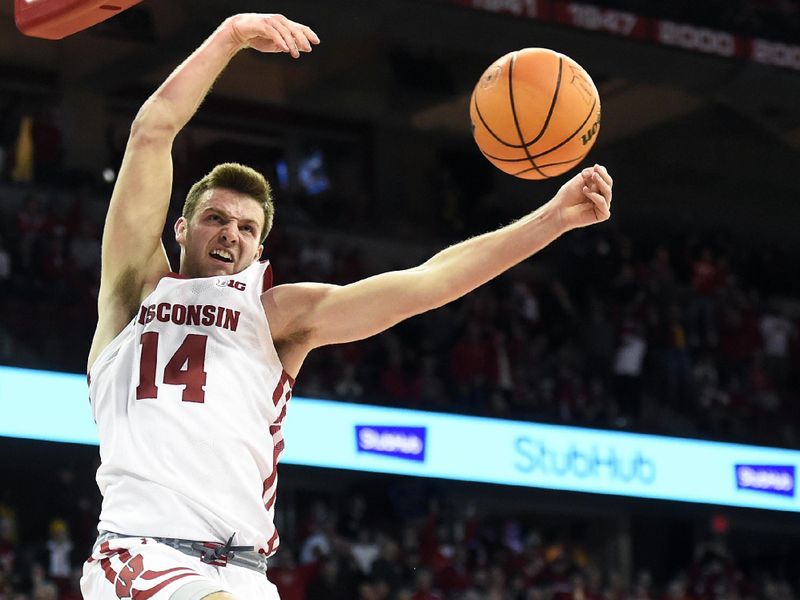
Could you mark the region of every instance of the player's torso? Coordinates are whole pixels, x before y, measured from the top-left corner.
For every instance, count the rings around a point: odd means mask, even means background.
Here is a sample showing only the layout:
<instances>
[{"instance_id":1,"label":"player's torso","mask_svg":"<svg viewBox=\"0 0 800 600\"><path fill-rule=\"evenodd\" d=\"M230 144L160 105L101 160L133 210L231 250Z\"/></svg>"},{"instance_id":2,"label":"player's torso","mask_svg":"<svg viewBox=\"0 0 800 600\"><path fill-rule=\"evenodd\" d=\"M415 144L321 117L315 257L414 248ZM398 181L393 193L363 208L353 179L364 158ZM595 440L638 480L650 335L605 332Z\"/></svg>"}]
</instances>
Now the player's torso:
<instances>
[{"instance_id":1,"label":"player's torso","mask_svg":"<svg viewBox=\"0 0 800 600\"><path fill-rule=\"evenodd\" d=\"M138 314L95 360L90 373L90 394L101 440L101 464L97 480L104 498L101 528L128 534L195 539L225 539L236 531L238 542L272 550L277 541L272 522L277 459L283 446L281 429L291 388L274 348L260 298L268 264L257 263L237 275L192 279L165 277L142 303Z\"/></svg>"}]
</instances>

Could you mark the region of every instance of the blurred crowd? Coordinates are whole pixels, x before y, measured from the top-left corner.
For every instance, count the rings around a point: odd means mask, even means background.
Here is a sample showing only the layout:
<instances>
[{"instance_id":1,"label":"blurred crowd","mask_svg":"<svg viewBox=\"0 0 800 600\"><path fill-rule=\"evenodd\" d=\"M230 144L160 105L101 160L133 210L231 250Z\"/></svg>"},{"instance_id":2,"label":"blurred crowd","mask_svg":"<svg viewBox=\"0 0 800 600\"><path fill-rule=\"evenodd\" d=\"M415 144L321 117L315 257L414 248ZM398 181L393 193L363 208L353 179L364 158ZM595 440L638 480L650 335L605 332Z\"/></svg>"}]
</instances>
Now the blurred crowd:
<instances>
[{"instance_id":1,"label":"blurred crowd","mask_svg":"<svg viewBox=\"0 0 800 600\"><path fill-rule=\"evenodd\" d=\"M800 292L794 257L756 246L754 241L702 231L637 231L612 223L569 235L538 257L450 306L415 318L373 339L318 350L310 355L296 384L295 395L423 409L800 448ZM796 572L738 558L721 534L673 557L668 576L654 577L643 563L625 578L605 548L569 530L524 517L480 517L472 507L432 501L416 512L376 511L361 495L281 503L279 514L297 514L296 521L281 524L283 545L271 563L269 576L287 600L791 600L799 585ZM0 93L0 321L0 364L82 373L96 318L102 222L112 179L65 172L59 117L48 100L32 106L23 95ZM34 511L11 486L0 487L0 600L77 600L80 567L93 541L99 504L91 469L60 471ZM382 270L414 266L401 254L373 252L377 239L366 234L344 238L308 223L352 226L335 190L318 196L307 214L284 191L276 228L267 244L277 283L307 280L345 284ZM749 35L796 42L800 21L800 5L789 0L651 3L634 0L604 0L598 4ZM443 170L431 187L438 192L430 223L397 223L398 231L426 232L425 248L477 233L506 218L487 198L466 198L453 182L464 175ZM362 192L350 203L361 208L369 203ZM173 266L178 264L175 245L167 243ZM181 179L181 162L176 160L176 181Z\"/></svg>"},{"instance_id":2,"label":"blurred crowd","mask_svg":"<svg viewBox=\"0 0 800 600\"><path fill-rule=\"evenodd\" d=\"M392 529L382 528L369 520L364 499L356 494L343 501L339 511L319 500L310 506L298 531L296 549L283 548L269 574L285 600L359 599L366 600L639 600L671 599L682 600L787 599L794 598L792 585L782 574L750 565L739 565L726 545L724 535L715 535L697 544L693 555L679 557L665 569L671 574L658 583L646 567L637 568L628 582L614 567L614 559L606 555L598 544L581 533L581 526L542 526L523 517L478 518L473 507L433 502L416 518L402 519Z\"/></svg>"},{"instance_id":3,"label":"blurred crowd","mask_svg":"<svg viewBox=\"0 0 800 600\"><path fill-rule=\"evenodd\" d=\"M800 284L795 275L795 256L757 246L754 240L730 237L696 228L685 231L623 227L617 217L605 225L569 234L537 257L455 303L410 320L370 340L317 350L310 355L298 380L296 395L425 409L800 448L797 428L800 386ZM112 167L104 174L73 173L63 167L62 116L53 100L0 91L0 261L0 311L11 318L0 320L0 364L82 373L96 318L102 224L115 173ZM267 242L267 256L274 263L275 283L309 280L345 284L386 269L412 267L408 257L481 232L520 215L505 214L485 169L470 169L460 153L430 167L430 172L418 174L432 198L426 214L393 214L379 239L369 218L361 159L338 148L327 153L351 164L318 173L327 185L312 191L284 188L276 161L271 176L278 192L277 225ZM169 233L182 201L180 195L193 181L200 166L190 158L209 151L189 147L175 150L175 193L164 239L173 265L177 269L177 248ZM759 15L782 14L791 25L794 2L726 3L738 15L748 6ZM377 246L393 236L404 237L413 229L417 249L379 253ZM109 124L108 153L112 165L119 164L125 136ZM633 10L653 3L619 2Z\"/></svg>"},{"instance_id":4,"label":"blurred crowd","mask_svg":"<svg viewBox=\"0 0 800 600\"><path fill-rule=\"evenodd\" d=\"M800 307L790 259L747 247L745 241L693 234L636 237L612 225L571 233L524 268L512 271L453 304L412 319L371 340L321 349L309 356L296 386L297 395L425 409L793 447L798 447L797 415L800 368ZM101 220L105 206L91 189L69 194L51 188L0 187L0 206L12 207L0 224L0 310L15 317L0 323L0 362L11 365L82 372L95 321L99 274ZM305 280L345 284L382 270L410 266L399 256L370 254L371 237L332 237L323 230L292 230L276 227L267 244L277 283ZM175 243L167 242L174 266L178 264Z\"/></svg>"},{"instance_id":5,"label":"blurred crowd","mask_svg":"<svg viewBox=\"0 0 800 600\"><path fill-rule=\"evenodd\" d=\"M743 279L741 270L724 247L716 248L688 240L662 238L654 248L636 244L630 237L608 228L563 239L563 253L532 259L545 272L538 276L512 272L453 305L419 317L372 340L344 346L311 357L298 383L297 394L402 405L428 409L705 437L796 447L797 366L800 358L796 299L766 296ZM347 251L330 252L330 263L351 272L353 262ZM336 282L339 273L332 271L327 274ZM301 257L308 247L299 247Z\"/></svg>"},{"instance_id":6,"label":"blurred crowd","mask_svg":"<svg viewBox=\"0 0 800 600\"><path fill-rule=\"evenodd\" d=\"M282 600L793 600L797 573L790 567L737 559L722 532L710 534L669 559L671 563L658 565L662 577L655 577L645 561L636 561L627 577L619 571L619 561L608 553L609 542L586 535L587 523L553 524L533 515L480 517L469 503L461 504L442 498L430 499L424 509L411 514L397 505L388 509L374 499L358 494L311 496L293 506L283 502L279 514L297 514L293 527L282 526L282 546L271 561L268 576L279 589ZM81 566L90 549L94 526L74 513L68 518L50 517L46 533L41 538L18 535L26 526L19 522L14 507L0 504L0 600L80 600L79 583ZM65 515L70 501L56 514ZM49 520L44 514L36 516L45 524Z\"/></svg>"}]
</instances>

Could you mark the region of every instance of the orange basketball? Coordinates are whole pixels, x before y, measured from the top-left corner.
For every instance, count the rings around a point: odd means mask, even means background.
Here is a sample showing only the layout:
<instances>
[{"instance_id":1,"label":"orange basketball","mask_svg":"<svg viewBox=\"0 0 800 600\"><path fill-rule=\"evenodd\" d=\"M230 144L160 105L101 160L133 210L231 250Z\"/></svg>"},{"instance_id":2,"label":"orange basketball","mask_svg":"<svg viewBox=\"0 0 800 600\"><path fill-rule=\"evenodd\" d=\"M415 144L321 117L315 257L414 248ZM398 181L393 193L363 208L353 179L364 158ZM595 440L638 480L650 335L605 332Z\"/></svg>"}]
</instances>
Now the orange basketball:
<instances>
[{"instance_id":1,"label":"orange basketball","mask_svg":"<svg viewBox=\"0 0 800 600\"><path fill-rule=\"evenodd\" d=\"M559 175L578 165L586 156L596 140L599 131L601 110L598 91L588 73L570 57L544 48L529 48L509 53L495 61L483 74L474 89L469 106L473 136L484 157L504 172L524 179L543 179Z\"/></svg>"}]
</instances>

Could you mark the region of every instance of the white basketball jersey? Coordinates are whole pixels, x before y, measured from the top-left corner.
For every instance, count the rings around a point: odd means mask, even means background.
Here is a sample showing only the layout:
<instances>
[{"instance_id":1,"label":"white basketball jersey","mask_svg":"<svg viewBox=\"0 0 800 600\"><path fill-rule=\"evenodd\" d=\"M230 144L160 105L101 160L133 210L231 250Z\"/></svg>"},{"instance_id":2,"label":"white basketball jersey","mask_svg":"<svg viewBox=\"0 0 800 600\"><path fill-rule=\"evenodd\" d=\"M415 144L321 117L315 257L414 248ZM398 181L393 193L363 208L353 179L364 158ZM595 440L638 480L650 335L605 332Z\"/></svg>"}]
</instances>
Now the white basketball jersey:
<instances>
[{"instance_id":1,"label":"white basketball jersey","mask_svg":"<svg viewBox=\"0 0 800 600\"><path fill-rule=\"evenodd\" d=\"M205 541L226 541L235 532L234 545L251 545L270 556L277 549L278 535L273 523L277 478L276 466L284 446L281 428L294 381L282 369L259 296L271 283L271 268L265 260L235 275L188 279L172 275L163 278L141 306L138 314L100 354L89 372L89 391L100 440L101 465L96 476L103 500L99 529L137 536L169 537Z\"/></svg>"}]
</instances>

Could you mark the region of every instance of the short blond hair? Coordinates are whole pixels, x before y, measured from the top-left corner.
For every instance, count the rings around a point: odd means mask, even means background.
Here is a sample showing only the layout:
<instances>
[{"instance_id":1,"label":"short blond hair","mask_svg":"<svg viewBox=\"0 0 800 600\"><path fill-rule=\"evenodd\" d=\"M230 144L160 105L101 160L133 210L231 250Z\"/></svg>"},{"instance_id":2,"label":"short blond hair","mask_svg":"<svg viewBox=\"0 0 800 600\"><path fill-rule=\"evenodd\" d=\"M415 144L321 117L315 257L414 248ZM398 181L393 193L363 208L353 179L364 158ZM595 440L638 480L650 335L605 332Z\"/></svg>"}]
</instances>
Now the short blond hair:
<instances>
[{"instance_id":1,"label":"short blond hair","mask_svg":"<svg viewBox=\"0 0 800 600\"><path fill-rule=\"evenodd\" d=\"M223 163L216 166L207 174L193 185L189 191L183 206L182 216L190 221L196 212L197 206L201 198L206 191L219 188L231 190L248 196L255 200L262 208L264 215L264 224L261 239L262 244L272 228L274 213L274 205L271 187L265 177L253 168L237 163Z\"/></svg>"}]
</instances>

